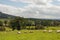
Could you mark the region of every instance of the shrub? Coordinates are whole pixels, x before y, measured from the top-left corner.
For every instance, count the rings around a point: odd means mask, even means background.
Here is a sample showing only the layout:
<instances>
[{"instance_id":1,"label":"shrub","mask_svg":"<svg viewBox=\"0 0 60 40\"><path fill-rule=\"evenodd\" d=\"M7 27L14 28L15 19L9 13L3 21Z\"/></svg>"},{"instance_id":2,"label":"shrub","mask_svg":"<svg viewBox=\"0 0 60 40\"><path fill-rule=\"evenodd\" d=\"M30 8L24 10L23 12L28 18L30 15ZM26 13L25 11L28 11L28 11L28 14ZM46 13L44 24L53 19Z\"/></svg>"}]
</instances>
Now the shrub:
<instances>
[{"instance_id":1,"label":"shrub","mask_svg":"<svg viewBox=\"0 0 60 40\"><path fill-rule=\"evenodd\" d=\"M1 26L0 27L0 31L5 31L6 30L5 27Z\"/></svg>"}]
</instances>

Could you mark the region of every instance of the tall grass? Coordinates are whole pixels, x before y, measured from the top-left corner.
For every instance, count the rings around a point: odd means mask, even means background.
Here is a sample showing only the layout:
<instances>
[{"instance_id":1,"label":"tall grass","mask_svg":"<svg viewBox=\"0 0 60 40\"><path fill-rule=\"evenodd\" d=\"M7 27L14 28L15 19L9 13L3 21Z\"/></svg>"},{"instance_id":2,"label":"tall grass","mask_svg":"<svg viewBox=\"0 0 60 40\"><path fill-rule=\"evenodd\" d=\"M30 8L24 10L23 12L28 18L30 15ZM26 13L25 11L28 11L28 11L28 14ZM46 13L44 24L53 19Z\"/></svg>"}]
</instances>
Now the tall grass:
<instances>
[{"instance_id":1,"label":"tall grass","mask_svg":"<svg viewBox=\"0 0 60 40\"><path fill-rule=\"evenodd\" d=\"M43 30L20 30L21 34L19 34L18 35L17 30L13 31L6 31L0 32L0 40L60 40L60 33L57 33L56 30L60 29L60 26L59 28L57 27L48 27L50 28L46 28L46 30L51 29L55 30L51 33L48 32L48 31L44 33ZM33 31L33 33L30 33L30 31ZM26 31L28 33L23 33ZM9 30L8 28L7 30Z\"/></svg>"}]
</instances>

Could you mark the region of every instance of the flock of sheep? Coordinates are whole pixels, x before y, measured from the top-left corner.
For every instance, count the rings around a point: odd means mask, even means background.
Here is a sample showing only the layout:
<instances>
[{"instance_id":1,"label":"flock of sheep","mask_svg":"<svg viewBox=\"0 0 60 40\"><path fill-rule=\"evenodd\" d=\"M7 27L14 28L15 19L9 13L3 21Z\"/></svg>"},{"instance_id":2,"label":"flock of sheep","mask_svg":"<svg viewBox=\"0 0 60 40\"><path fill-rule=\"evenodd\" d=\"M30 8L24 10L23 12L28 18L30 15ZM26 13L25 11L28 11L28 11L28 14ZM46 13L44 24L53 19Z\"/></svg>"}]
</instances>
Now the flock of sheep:
<instances>
[{"instance_id":1,"label":"flock of sheep","mask_svg":"<svg viewBox=\"0 0 60 40\"><path fill-rule=\"evenodd\" d=\"M54 31L52 30L43 30L43 32L47 32L48 31L50 33ZM57 33L60 33L60 30L56 30Z\"/></svg>"},{"instance_id":2,"label":"flock of sheep","mask_svg":"<svg viewBox=\"0 0 60 40\"><path fill-rule=\"evenodd\" d=\"M46 32L52 33L54 31L52 30L43 30L44 34ZM57 33L60 33L60 30L56 30ZM29 33L34 33L34 31L29 31ZM22 32L17 32L19 34ZM27 31L23 32L26 33L27 33Z\"/></svg>"}]
</instances>

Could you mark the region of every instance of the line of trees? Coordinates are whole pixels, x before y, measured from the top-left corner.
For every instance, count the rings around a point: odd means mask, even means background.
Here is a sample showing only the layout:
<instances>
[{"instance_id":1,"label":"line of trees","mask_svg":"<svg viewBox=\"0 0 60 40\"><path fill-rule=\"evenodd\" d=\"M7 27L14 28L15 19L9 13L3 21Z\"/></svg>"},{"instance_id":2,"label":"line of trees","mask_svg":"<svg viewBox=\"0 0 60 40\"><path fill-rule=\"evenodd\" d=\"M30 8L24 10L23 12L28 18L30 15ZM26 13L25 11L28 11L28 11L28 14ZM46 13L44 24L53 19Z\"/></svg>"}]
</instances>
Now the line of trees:
<instances>
[{"instance_id":1,"label":"line of trees","mask_svg":"<svg viewBox=\"0 0 60 40\"><path fill-rule=\"evenodd\" d=\"M5 27L8 27L12 29L13 32L16 28L19 32L19 30L24 29L44 29L45 27L54 26L60 26L60 21L56 20L38 20L26 19L21 17L17 17L8 21L6 19L3 23L3 21L0 21L0 30L3 31L5 30Z\"/></svg>"}]
</instances>

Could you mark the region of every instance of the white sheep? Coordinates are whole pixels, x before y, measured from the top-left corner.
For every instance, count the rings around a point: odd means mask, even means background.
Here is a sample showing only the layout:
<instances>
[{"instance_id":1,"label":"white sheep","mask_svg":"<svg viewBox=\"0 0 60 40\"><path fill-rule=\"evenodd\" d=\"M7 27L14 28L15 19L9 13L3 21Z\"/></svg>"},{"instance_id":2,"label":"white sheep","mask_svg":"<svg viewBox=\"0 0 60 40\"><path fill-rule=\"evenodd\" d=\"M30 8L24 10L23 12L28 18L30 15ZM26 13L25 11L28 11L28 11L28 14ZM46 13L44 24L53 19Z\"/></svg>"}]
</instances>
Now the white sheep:
<instances>
[{"instance_id":1,"label":"white sheep","mask_svg":"<svg viewBox=\"0 0 60 40\"><path fill-rule=\"evenodd\" d=\"M19 34L22 32L17 32Z\"/></svg>"},{"instance_id":2,"label":"white sheep","mask_svg":"<svg viewBox=\"0 0 60 40\"><path fill-rule=\"evenodd\" d=\"M46 32L48 30L43 30L43 32Z\"/></svg>"},{"instance_id":3,"label":"white sheep","mask_svg":"<svg viewBox=\"0 0 60 40\"><path fill-rule=\"evenodd\" d=\"M53 31L51 30L47 31L50 33Z\"/></svg>"},{"instance_id":4,"label":"white sheep","mask_svg":"<svg viewBox=\"0 0 60 40\"><path fill-rule=\"evenodd\" d=\"M30 31L30 33L33 33L33 31Z\"/></svg>"},{"instance_id":5,"label":"white sheep","mask_svg":"<svg viewBox=\"0 0 60 40\"><path fill-rule=\"evenodd\" d=\"M23 32L26 33L27 33L27 31Z\"/></svg>"},{"instance_id":6,"label":"white sheep","mask_svg":"<svg viewBox=\"0 0 60 40\"><path fill-rule=\"evenodd\" d=\"M60 30L57 30L57 33L60 33Z\"/></svg>"}]
</instances>

